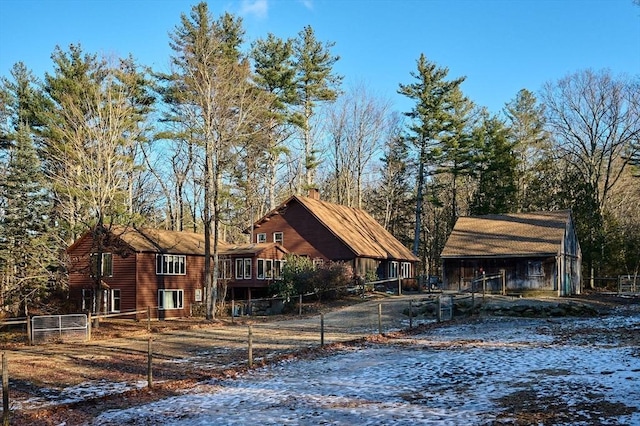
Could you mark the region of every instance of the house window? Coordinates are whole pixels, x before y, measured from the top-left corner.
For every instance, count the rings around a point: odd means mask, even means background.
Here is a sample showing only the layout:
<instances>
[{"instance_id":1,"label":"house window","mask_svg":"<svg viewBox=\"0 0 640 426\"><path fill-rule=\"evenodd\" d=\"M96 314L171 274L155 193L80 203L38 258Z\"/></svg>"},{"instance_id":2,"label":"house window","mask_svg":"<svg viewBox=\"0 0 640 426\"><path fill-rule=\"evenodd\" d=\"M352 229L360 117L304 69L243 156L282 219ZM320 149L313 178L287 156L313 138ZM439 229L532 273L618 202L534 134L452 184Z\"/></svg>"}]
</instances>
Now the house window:
<instances>
[{"instance_id":1,"label":"house window","mask_svg":"<svg viewBox=\"0 0 640 426\"><path fill-rule=\"evenodd\" d=\"M266 233L258 233L256 236L256 242L259 243L266 243L267 241L267 237Z\"/></svg>"},{"instance_id":2,"label":"house window","mask_svg":"<svg viewBox=\"0 0 640 426\"><path fill-rule=\"evenodd\" d=\"M110 311L113 312L120 312L121 308L121 296L120 289L112 289L111 292Z\"/></svg>"},{"instance_id":3,"label":"house window","mask_svg":"<svg viewBox=\"0 0 640 426\"><path fill-rule=\"evenodd\" d=\"M245 258L244 261L244 278L247 279L251 279L252 277L252 273L251 269L252 265L252 259L250 258Z\"/></svg>"},{"instance_id":4,"label":"house window","mask_svg":"<svg viewBox=\"0 0 640 426\"><path fill-rule=\"evenodd\" d=\"M232 277L231 260L229 259L223 259L218 261L218 278L223 279L231 279Z\"/></svg>"},{"instance_id":5,"label":"house window","mask_svg":"<svg viewBox=\"0 0 640 426\"><path fill-rule=\"evenodd\" d=\"M283 232L274 232L273 235L273 240L276 244L277 243L283 244Z\"/></svg>"},{"instance_id":6,"label":"house window","mask_svg":"<svg viewBox=\"0 0 640 426\"><path fill-rule=\"evenodd\" d=\"M156 256L156 275L186 275L186 256L182 255L172 255L160 254Z\"/></svg>"},{"instance_id":7,"label":"house window","mask_svg":"<svg viewBox=\"0 0 640 426\"><path fill-rule=\"evenodd\" d=\"M274 267L273 268L273 274L275 279L281 279L282 277L282 271L284 263L284 260L274 260L273 263Z\"/></svg>"},{"instance_id":8,"label":"house window","mask_svg":"<svg viewBox=\"0 0 640 426\"><path fill-rule=\"evenodd\" d=\"M270 259L257 259L257 279L272 279L274 276L274 266L275 262L279 262L278 260L274 261ZM278 274L280 274L281 268L278 270Z\"/></svg>"},{"instance_id":9,"label":"house window","mask_svg":"<svg viewBox=\"0 0 640 426\"><path fill-rule=\"evenodd\" d=\"M240 258L235 260L235 278L238 279L243 279L243 270L244 260Z\"/></svg>"},{"instance_id":10,"label":"house window","mask_svg":"<svg viewBox=\"0 0 640 426\"><path fill-rule=\"evenodd\" d=\"M409 262L402 262L401 265L401 278L411 278L411 263Z\"/></svg>"},{"instance_id":11,"label":"house window","mask_svg":"<svg viewBox=\"0 0 640 426\"><path fill-rule=\"evenodd\" d=\"M324 263L324 259L320 258L314 258L313 261L313 266L316 268L322 267Z\"/></svg>"},{"instance_id":12,"label":"house window","mask_svg":"<svg viewBox=\"0 0 640 426\"><path fill-rule=\"evenodd\" d=\"M235 277L237 280L242 279L251 279L252 277L251 273L252 263L252 258L238 258L235 262L236 267L235 268Z\"/></svg>"},{"instance_id":13,"label":"house window","mask_svg":"<svg viewBox=\"0 0 640 426\"><path fill-rule=\"evenodd\" d=\"M158 290L158 309L162 310L183 309L183 290Z\"/></svg>"},{"instance_id":14,"label":"house window","mask_svg":"<svg viewBox=\"0 0 640 426\"><path fill-rule=\"evenodd\" d=\"M528 264L528 276L535 277L539 276L543 276L543 272L542 263L541 261L529 261Z\"/></svg>"},{"instance_id":15,"label":"house window","mask_svg":"<svg viewBox=\"0 0 640 426\"><path fill-rule=\"evenodd\" d=\"M101 272L101 277L109 277L113 276L113 261L111 253L102 253ZM96 276L97 269L98 267L97 263L98 259L98 255L94 252L91 256L91 276Z\"/></svg>"},{"instance_id":16,"label":"house window","mask_svg":"<svg viewBox=\"0 0 640 426\"><path fill-rule=\"evenodd\" d=\"M390 263L389 261L388 274L388 278L397 278L398 276L398 262L396 261L391 261Z\"/></svg>"},{"instance_id":17,"label":"house window","mask_svg":"<svg viewBox=\"0 0 640 426\"><path fill-rule=\"evenodd\" d=\"M195 291L194 298L195 302L202 302L202 289L195 289Z\"/></svg>"},{"instance_id":18,"label":"house window","mask_svg":"<svg viewBox=\"0 0 640 426\"><path fill-rule=\"evenodd\" d=\"M89 311L93 312L95 311L93 307L93 289L82 289L82 310L85 311Z\"/></svg>"}]
</instances>

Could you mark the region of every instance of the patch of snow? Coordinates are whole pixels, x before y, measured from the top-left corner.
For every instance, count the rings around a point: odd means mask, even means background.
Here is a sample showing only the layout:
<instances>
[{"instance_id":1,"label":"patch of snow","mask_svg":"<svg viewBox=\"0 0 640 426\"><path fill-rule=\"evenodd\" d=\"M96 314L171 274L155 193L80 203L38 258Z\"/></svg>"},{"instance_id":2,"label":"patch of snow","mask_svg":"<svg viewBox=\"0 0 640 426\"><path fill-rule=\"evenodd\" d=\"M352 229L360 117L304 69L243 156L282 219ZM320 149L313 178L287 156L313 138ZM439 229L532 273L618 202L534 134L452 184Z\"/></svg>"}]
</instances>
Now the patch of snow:
<instances>
[{"instance_id":1,"label":"patch of snow","mask_svg":"<svg viewBox=\"0 0 640 426\"><path fill-rule=\"evenodd\" d=\"M616 317L602 319L561 319L557 320L488 318L477 323L445 326L391 345L379 345L347 350L322 358L310 360L292 360L252 371L238 379L204 383L182 395L127 409L107 411L97 418L93 424L104 426L124 424L135 425L159 424L181 426L220 424L303 425L327 424L340 425L378 425L453 424L480 425L494 422L500 412L499 399L524 390L534 394L539 399L550 399L572 408L596 398L611 403L623 403L637 411L611 419L596 418L590 420L602 424L640 424L640 360L633 353L634 348L623 346L607 346L554 339L555 332L584 327L637 327L639 318ZM589 418L593 413L577 412L581 418ZM510 422L507 414L500 422Z\"/></svg>"}]
</instances>

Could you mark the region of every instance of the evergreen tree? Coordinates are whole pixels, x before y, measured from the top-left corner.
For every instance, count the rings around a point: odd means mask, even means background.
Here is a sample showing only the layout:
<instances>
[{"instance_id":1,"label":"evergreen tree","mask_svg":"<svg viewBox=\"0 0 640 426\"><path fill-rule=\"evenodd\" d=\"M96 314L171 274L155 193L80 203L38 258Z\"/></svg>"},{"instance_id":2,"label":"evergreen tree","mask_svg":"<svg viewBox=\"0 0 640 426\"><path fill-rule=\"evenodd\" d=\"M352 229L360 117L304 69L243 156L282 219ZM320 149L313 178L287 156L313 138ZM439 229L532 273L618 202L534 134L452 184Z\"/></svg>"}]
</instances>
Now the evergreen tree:
<instances>
[{"instance_id":1,"label":"evergreen tree","mask_svg":"<svg viewBox=\"0 0 640 426\"><path fill-rule=\"evenodd\" d=\"M201 147L203 163L199 165L203 173L201 180L203 188L203 218L205 242L205 278L207 319L214 319L218 293L218 249L222 216L222 203L225 190L222 179L229 176L241 150L249 153L249 145L255 140L262 142L265 111L271 98L255 85L249 63L240 50L244 35L241 20L227 13L215 21L204 1L193 7L189 16L182 14L180 23L171 34L172 62L175 72L167 78L167 91L179 117L190 130L190 138Z\"/></svg>"},{"instance_id":2,"label":"evergreen tree","mask_svg":"<svg viewBox=\"0 0 640 426\"><path fill-rule=\"evenodd\" d=\"M318 103L335 101L339 93L342 77L333 73L333 67L340 58L331 54L331 49L336 44L331 42L324 44L317 40L314 32L311 26L306 26L294 41L294 61L297 73L295 77L297 97L297 103L301 110L296 117L296 122L302 130L303 134L305 185L311 188L314 184L314 175L319 162L317 155L318 151L312 138L311 121Z\"/></svg>"},{"instance_id":3,"label":"evergreen tree","mask_svg":"<svg viewBox=\"0 0 640 426\"><path fill-rule=\"evenodd\" d=\"M373 216L393 235L409 248L413 239L410 231L413 221L412 210L415 206L415 201L411 185L413 171L415 165L410 162L410 150L405 139L402 134L399 121L397 117L393 120L397 123L391 129L385 145L380 173L381 177L379 185L370 190L367 203Z\"/></svg>"},{"instance_id":4,"label":"evergreen tree","mask_svg":"<svg viewBox=\"0 0 640 426\"><path fill-rule=\"evenodd\" d=\"M416 203L413 251L418 256L420 238L422 231L422 220L425 183L427 176L434 168L434 150L447 134L451 131L455 113L454 107L458 88L465 78L460 78L449 81L446 80L448 69L439 67L430 61L422 54L417 62L417 72L411 72L411 76L417 81L410 84L401 84L398 92L415 101L415 105L411 111L405 114L410 120L408 137L417 153L418 169L416 187Z\"/></svg>"},{"instance_id":5,"label":"evergreen tree","mask_svg":"<svg viewBox=\"0 0 640 426\"><path fill-rule=\"evenodd\" d=\"M478 185L472 207L472 214L476 215L495 214L502 214L515 211L517 204L517 158L514 152L514 143L510 141L508 131L503 122L496 117L491 117L485 112L481 125L475 130L474 135L479 145L480 149L477 167L478 179Z\"/></svg>"},{"instance_id":6,"label":"evergreen tree","mask_svg":"<svg viewBox=\"0 0 640 426\"><path fill-rule=\"evenodd\" d=\"M295 80L296 70L293 61L293 40L281 40L272 34L268 34L267 39L257 41L252 45L251 55L254 62L255 80L257 86L272 95L271 106L267 113L268 127L266 157L267 172L266 181L267 196L268 202L267 207L269 211L276 207L277 177L282 155L288 155L290 151L285 144L293 132L292 124L295 122L292 107L296 100L296 89Z\"/></svg>"},{"instance_id":7,"label":"evergreen tree","mask_svg":"<svg viewBox=\"0 0 640 426\"><path fill-rule=\"evenodd\" d=\"M515 151L519 158L518 177L518 211L529 211L544 208L541 198L548 194L540 186L548 177L541 173L549 166L545 163L551 151L550 139L545 129L544 106L538 104L535 95L523 88L518 93L515 99L505 105L505 113Z\"/></svg>"},{"instance_id":8,"label":"evergreen tree","mask_svg":"<svg viewBox=\"0 0 640 426\"><path fill-rule=\"evenodd\" d=\"M26 303L47 295L47 283L55 269L57 252L52 245L48 228L50 222L49 199L36 150L33 145L28 127L23 124L14 135L13 143L9 149L6 177L0 181L0 198L4 199L3 213L0 217L0 274L2 282L4 308L14 308L22 304L26 316Z\"/></svg>"}]
</instances>

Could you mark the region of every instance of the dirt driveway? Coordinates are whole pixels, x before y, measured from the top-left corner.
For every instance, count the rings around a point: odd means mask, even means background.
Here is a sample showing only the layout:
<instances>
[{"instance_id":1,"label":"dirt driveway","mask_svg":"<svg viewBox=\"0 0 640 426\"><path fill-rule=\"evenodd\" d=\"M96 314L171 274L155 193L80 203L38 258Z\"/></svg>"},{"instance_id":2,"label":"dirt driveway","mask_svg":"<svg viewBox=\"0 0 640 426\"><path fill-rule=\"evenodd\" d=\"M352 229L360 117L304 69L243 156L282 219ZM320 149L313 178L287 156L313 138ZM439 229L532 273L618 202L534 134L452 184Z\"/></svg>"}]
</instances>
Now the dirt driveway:
<instances>
[{"instance_id":1,"label":"dirt driveway","mask_svg":"<svg viewBox=\"0 0 640 426\"><path fill-rule=\"evenodd\" d=\"M410 301L415 308L433 301L433 295L378 296L334 309L323 308L324 336L325 349L321 349L320 314L293 315L280 317L227 319L211 322L196 319L151 322L151 334L147 332L147 322L105 321L94 334L91 342L49 344L40 346L29 346L18 344L5 345L2 352L8 357L12 424L51 425L64 423L68 425L83 424L95 414L110 407L137 403L170 395L176 390L186 388L201 380L214 377L231 377L247 369L249 324L251 326L254 366L293 356L309 356L342 344L367 337L377 339L379 327L386 333L408 328L409 320L407 313ZM149 335L152 339L154 388L147 389L147 371ZM426 327L436 326L433 318L417 317L412 323ZM513 299L495 298L491 303L511 305L522 302ZM554 304L556 300L527 302Z\"/></svg>"}]
</instances>

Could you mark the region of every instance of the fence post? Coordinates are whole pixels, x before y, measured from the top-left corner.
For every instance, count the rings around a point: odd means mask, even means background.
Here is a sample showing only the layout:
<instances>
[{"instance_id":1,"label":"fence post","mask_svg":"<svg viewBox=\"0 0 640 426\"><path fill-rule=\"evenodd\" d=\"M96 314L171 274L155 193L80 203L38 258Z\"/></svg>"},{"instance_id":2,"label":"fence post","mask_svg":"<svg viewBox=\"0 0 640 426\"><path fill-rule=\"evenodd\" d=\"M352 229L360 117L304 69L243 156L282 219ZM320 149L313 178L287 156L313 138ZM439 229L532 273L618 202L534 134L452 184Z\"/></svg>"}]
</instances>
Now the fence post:
<instances>
[{"instance_id":1,"label":"fence post","mask_svg":"<svg viewBox=\"0 0 640 426\"><path fill-rule=\"evenodd\" d=\"M253 368L253 345L252 326L248 324L248 364L249 368Z\"/></svg>"},{"instance_id":2,"label":"fence post","mask_svg":"<svg viewBox=\"0 0 640 426\"><path fill-rule=\"evenodd\" d=\"M485 276L483 271L482 286L483 286L482 293L482 299L483 305L485 301L486 287L486 281Z\"/></svg>"},{"instance_id":3,"label":"fence post","mask_svg":"<svg viewBox=\"0 0 640 426\"><path fill-rule=\"evenodd\" d=\"M27 328L27 333L28 345L33 345L32 332L32 326L30 318L30 315L27 315L26 319L27 321L26 330Z\"/></svg>"},{"instance_id":4,"label":"fence post","mask_svg":"<svg viewBox=\"0 0 640 426\"><path fill-rule=\"evenodd\" d=\"M409 304L409 329L412 329L412 302L410 299Z\"/></svg>"},{"instance_id":5,"label":"fence post","mask_svg":"<svg viewBox=\"0 0 640 426\"><path fill-rule=\"evenodd\" d=\"M378 305L378 322L379 334L382 335L382 306L380 302Z\"/></svg>"},{"instance_id":6,"label":"fence post","mask_svg":"<svg viewBox=\"0 0 640 426\"><path fill-rule=\"evenodd\" d=\"M299 316L302 316L302 309L303 297L302 293L300 294L299 295Z\"/></svg>"},{"instance_id":7,"label":"fence post","mask_svg":"<svg viewBox=\"0 0 640 426\"><path fill-rule=\"evenodd\" d=\"M91 311L88 311L87 314L87 340L90 341L91 339L92 328Z\"/></svg>"},{"instance_id":8,"label":"fence post","mask_svg":"<svg viewBox=\"0 0 640 426\"><path fill-rule=\"evenodd\" d=\"M402 283L400 275L398 277L398 295L401 296L402 294Z\"/></svg>"},{"instance_id":9,"label":"fence post","mask_svg":"<svg viewBox=\"0 0 640 426\"><path fill-rule=\"evenodd\" d=\"M439 295L437 298L437 303L436 314L437 322L441 322L442 320L442 295Z\"/></svg>"},{"instance_id":10,"label":"fence post","mask_svg":"<svg viewBox=\"0 0 640 426\"><path fill-rule=\"evenodd\" d=\"M235 321L235 299L232 299L231 304L231 322L234 323Z\"/></svg>"},{"instance_id":11,"label":"fence post","mask_svg":"<svg viewBox=\"0 0 640 426\"><path fill-rule=\"evenodd\" d=\"M3 401L3 426L9 426L9 416L10 412L9 399L9 391L8 368L7 354L4 351L2 354L2 379Z\"/></svg>"},{"instance_id":12,"label":"fence post","mask_svg":"<svg viewBox=\"0 0 640 426\"><path fill-rule=\"evenodd\" d=\"M148 347L147 368L147 372L148 388L152 389L153 385L152 364L153 355L152 352L152 338L150 335L148 338Z\"/></svg>"},{"instance_id":13,"label":"fence post","mask_svg":"<svg viewBox=\"0 0 640 426\"><path fill-rule=\"evenodd\" d=\"M501 269L500 271L502 280L502 294L503 296L506 295L506 271L505 269Z\"/></svg>"},{"instance_id":14,"label":"fence post","mask_svg":"<svg viewBox=\"0 0 640 426\"><path fill-rule=\"evenodd\" d=\"M147 332L150 332L151 330L150 324L151 320L151 317L150 306L147 306Z\"/></svg>"},{"instance_id":15,"label":"fence post","mask_svg":"<svg viewBox=\"0 0 640 426\"><path fill-rule=\"evenodd\" d=\"M322 312L320 315L320 319L321 323L320 325L321 331L321 341L320 343L321 347L324 346L324 315Z\"/></svg>"}]
</instances>

